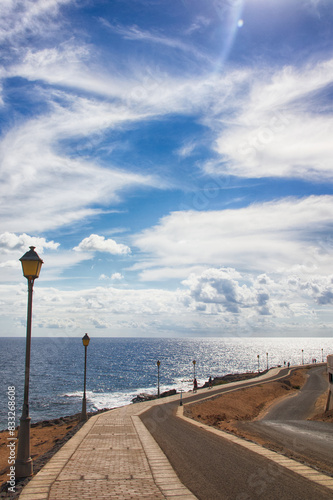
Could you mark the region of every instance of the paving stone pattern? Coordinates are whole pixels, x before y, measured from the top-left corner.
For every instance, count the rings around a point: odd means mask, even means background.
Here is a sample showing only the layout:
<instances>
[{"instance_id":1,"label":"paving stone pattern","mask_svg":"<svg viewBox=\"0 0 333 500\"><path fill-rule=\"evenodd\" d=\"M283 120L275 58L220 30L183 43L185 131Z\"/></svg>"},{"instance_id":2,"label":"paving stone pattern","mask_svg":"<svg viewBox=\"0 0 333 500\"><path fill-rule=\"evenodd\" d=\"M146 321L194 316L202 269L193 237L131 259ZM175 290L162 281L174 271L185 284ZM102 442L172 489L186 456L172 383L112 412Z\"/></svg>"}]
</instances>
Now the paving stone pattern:
<instances>
[{"instance_id":1,"label":"paving stone pattern","mask_svg":"<svg viewBox=\"0 0 333 500\"><path fill-rule=\"evenodd\" d=\"M195 496L181 483L160 448L142 423L138 415L154 404L160 404L160 400L156 400L127 406L94 416L61 449L28 484L21 493L20 500L88 500L93 499L146 500L195 500Z\"/></svg>"}]
</instances>

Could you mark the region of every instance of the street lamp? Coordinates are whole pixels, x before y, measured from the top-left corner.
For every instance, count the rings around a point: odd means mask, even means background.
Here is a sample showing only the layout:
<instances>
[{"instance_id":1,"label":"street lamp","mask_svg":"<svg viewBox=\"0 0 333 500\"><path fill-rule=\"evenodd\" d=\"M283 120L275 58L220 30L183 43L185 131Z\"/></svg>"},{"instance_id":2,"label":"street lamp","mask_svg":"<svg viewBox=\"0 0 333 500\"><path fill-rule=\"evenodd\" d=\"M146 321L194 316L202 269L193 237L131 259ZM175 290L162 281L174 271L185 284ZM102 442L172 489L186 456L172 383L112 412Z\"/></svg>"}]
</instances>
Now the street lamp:
<instances>
[{"instance_id":1,"label":"street lamp","mask_svg":"<svg viewBox=\"0 0 333 500\"><path fill-rule=\"evenodd\" d=\"M302 365L304 365L304 350L302 349L301 353L302 351Z\"/></svg>"},{"instance_id":2,"label":"street lamp","mask_svg":"<svg viewBox=\"0 0 333 500\"><path fill-rule=\"evenodd\" d=\"M28 281L28 298L27 319L26 342L25 373L24 398L23 406L18 435L18 447L17 456L15 464L15 472L17 478L31 476L33 473L33 463L30 454L30 423L31 419L29 415L29 388L30 366L31 338L32 310L32 301L34 280L39 277L40 272L43 261L35 251L35 247L30 245L30 250L23 255L20 259L22 266L23 275Z\"/></svg>"},{"instance_id":3,"label":"street lamp","mask_svg":"<svg viewBox=\"0 0 333 500\"><path fill-rule=\"evenodd\" d=\"M158 399L160 396L160 364L161 364L159 360L157 361L158 375Z\"/></svg>"},{"instance_id":4,"label":"street lamp","mask_svg":"<svg viewBox=\"0 0 333 500\"><path fill-rule=\"evenodd\" d=\"M323 348L321 349L322 357L322 362L324 362L323 353Z\"/></svg>"},{"instance_id":5,"label":"street lamp","mask_svg":"<svg viewBox=\"0 0 333 500\"><path fill-rule=\"evenodd\" d=\"M89 344L90 340L90 338L87 333L86 333L82 339L83 345L85 349L84 373L84 390L82 404L81 421L86 421L87 419L86 404L86 376L87 356L87 348Z\"/></svg>"},{"instance_id":6,"label":"street lamp","mask_svg":"<svg viewBox=\"0 0 333 500\"><path fill-rule=\"evenodd\" d=\"M266 368L268 372L268 353L266 353Z\"/></svg>"},{"instance_id":7,"label":"street lamp","mask_svg":"<svg viewBox=\"0 0 333 500\"><path fill-rule=\"evenodd\" d=\"M260 356L258 353L257 357L258 361L258 373L260 373L260 365L259 367L260 360Z\"/></svg>"},{"instance_id":8,"label":"street lamp","mask_svg":"<svg viewBox=\"0 0 333 500\"><path fill-rule=\"evenodd\" d=\"M197 386L196 376L195 372L196 360L193 360L193 392L196 392Z\"/></svg>"}]
</instances>

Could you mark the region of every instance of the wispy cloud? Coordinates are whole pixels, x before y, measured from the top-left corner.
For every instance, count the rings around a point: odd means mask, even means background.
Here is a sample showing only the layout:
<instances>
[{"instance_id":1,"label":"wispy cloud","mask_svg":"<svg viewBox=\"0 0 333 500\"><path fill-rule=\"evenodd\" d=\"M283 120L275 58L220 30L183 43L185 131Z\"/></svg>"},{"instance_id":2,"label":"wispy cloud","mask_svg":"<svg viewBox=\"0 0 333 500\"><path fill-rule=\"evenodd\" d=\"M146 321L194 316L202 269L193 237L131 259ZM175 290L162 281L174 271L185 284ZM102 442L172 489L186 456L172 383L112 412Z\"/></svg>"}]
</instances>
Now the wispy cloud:
<instances>
[{"instance_id":1,"label":"wispy cloud","mask_svg":"<svg viewBox=\"0 0 333 500\"><path fill-rule=\"evenodd\" d=\"M202 212L191 211L177 212L162 218L159 224L133 237L133 245L139 248L145 258L134 267L141 272L141 280L169 279L177 269L180 275L186 276L190 266L199 266L203 269L208 266L218 266L222 263L227 266L249 272L275 272L279 273L290 272L294 269L302 273L323 271L333 268L330 260L333 254L333 244L326 240L326 232L332 227L331 196L311 197L301 199L286 199L262 204L257 203L244 208Z\"/></svg>"},{"instance_id":2,"label":"wispy cloud","mask_svg":"<svg viewBox=\"0 0 333 500\"><path fill-rule=\"evenodd\" d=\"M59 10L62 6L72 2L72 0L25 0L21 3L16 0L2 0L0 7L0 40L3 42L8 41L12 44L16 45L22 42L27 35L40 35L44 33L50 32L50 25L56 21L56 17L59 13Z\"/></svg>"},{"instance_id":3,"label":"wispy cloud","mask_svg":"<svg viewBox=\"0 0 333 500\"><path fill-rule=\"evenodd\" d=\"M206 163L207 172L216 174L223 173L249 178L274 177L313 179L313 180L332 179L331 159L333 152L331 137L333 133L333 110L322 104L322 93L328 90L333 81L333 60L327 60L310 67L298 68L285 68L273 74L260 73L258 78L252 75L252 82L248 92L238 101L233 101L234 106L232 122L228 121L228 128L220 133L216 140L215 149L222 162ZM218 115L215 115L214 127L216 127ZM221 116L222 124L225 120Z\"/></svg>"},{"instance_id":4,"label":"wispy cloud","mask_svg":"<svg viewBox=\"0 0 333 500\"><path fill-rule=\"evenodd\" d=\"M154 44L158 44L173 49L182 51L186 53L190 53L199 59L203 59L208 62L210 59L209 55L203 53L196 48L194 44L186 43L179 39L165 36L157 32L144 30L135 25L129 26L115 25L110 23L102 17L100 20L103 25L113 32L128 40L139 41Z\"/></svg>"},{"instance_id":5,"label":"wispy cloud","mask_svg":"<svg viewBox=\"0 0 333 500\"><path fill-rule=\"evenodd\" d=\"M124 190L142 186L162 185L158 179L150 175L127 172L111 166L100 165L93 159L82 157L75 149L75 139L83 138L90 134L100 135L115 123L125 119L115 107L106 104L79 100L71 110L56 105L53 112L26 122L11 130L3 139L0 145L0 154L2 163L0 192L3 202L2 231L10 231L14 226L16 231L42 231L68 225L92 216L102 213L101 205L105 207L118 203ZM71 154L66 155L60 143L64 140L68 141L73 140Z\"/></svg>"}]
</instances>

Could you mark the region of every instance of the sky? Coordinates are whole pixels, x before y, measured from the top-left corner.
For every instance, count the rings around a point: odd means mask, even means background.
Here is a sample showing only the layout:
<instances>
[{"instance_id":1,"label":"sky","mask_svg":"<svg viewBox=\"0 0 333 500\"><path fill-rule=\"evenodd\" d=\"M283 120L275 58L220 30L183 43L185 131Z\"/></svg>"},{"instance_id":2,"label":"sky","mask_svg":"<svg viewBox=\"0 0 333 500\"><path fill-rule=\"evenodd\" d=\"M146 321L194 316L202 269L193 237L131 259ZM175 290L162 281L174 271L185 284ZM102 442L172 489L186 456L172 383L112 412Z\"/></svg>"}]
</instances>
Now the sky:
<instances>
[{"instance_id":1,"label":"sky","mask_svg":"<svg viewBox=\"0 0 333 500\"><path fill-rule=\"evenodd\" d=\"M44 262L40 276L34 285L33 336L82 336L86 332L93 337L205 337L214 336L331 337L333 328L333 108L333 10L330 0L85 0L2 0L0 7L0 321L0 336L26 336L27 284L18 259L33 245Z\"/></svg>"}]
</instances>

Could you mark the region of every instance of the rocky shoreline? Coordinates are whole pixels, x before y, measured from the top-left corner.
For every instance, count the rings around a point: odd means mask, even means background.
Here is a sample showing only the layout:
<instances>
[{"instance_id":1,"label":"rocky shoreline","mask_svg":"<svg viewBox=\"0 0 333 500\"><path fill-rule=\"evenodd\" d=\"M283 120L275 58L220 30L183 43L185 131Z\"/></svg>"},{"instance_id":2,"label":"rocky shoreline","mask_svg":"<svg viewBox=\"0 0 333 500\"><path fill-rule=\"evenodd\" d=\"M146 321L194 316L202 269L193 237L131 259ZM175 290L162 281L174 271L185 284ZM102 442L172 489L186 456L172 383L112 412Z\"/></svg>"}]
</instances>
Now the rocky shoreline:
<instances>
[{"instance_id":1,"label":"rocky shoreline","mask_svg":"<svg viewBox=\"0 0 333 500\"><path fill-rule=\"evenodd\" d=\"M238 381L248 380L256 377L259 375L263 375L266 371L259 372L250 372L235 374L228 374L220 377L216 377L212 379L210 383L207 380L203 385L198 387L198 390L212 386L216 386L233 382ZM162 398L174 395L178 394L177 393L176 389L171 389L160 394L160 396L153 394L141 393L134 397L131 402L134 403L153 400L158 398Z\"/></svg>"}]
</instances>

